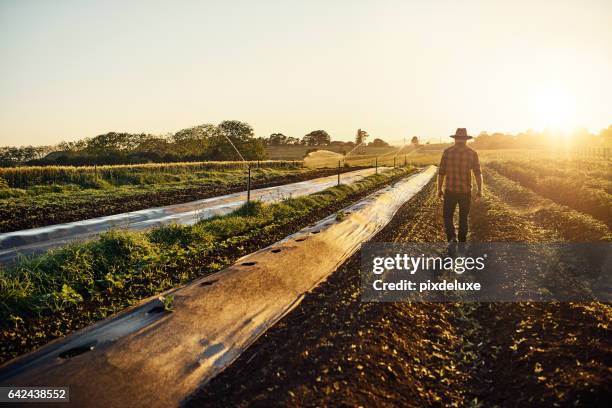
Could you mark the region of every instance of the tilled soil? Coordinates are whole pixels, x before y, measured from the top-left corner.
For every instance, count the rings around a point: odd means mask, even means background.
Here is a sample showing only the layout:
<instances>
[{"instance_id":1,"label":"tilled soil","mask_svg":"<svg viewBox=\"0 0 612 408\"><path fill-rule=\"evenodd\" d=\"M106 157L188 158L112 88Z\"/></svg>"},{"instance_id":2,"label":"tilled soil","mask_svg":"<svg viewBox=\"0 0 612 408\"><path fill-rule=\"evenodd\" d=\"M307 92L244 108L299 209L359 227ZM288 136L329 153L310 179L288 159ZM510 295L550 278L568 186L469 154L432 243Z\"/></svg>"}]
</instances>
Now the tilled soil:
<instances>
[{"instance_id":1,"label":"tilled soil","mask_svg":"<svg viewBox=\"0 0 612 408\"><path fill-rule=\"evenodd\" d=\"M498 406L605 406L609 400L612 381L610 365L611 350L609 322L611 314L609 306L601 303L580 304L562 303L361 303L360 298L360 259L357 253L326 281L306 296L300 305L260 338L227 369L195 393L187 402L188 406ZM435 197L435 187L433 183L402 207L394 219L374 240L381 242L443 242L440 201ZM474 205L472 215L473 241L537 241L546 235L545 226L538 225L504 205L494 195Z\"/></svg>"},{"instance_id":2,"label":"tilled soil","mask_svg":"<svg viewBox=\"0 0 612 408\"><path fill-rule=\"evenodd\" d=\"M369 405L386 406L462 405L465 401L464 391L457 383L464 384L468 379L461 362L464 356L460 347L461 338L452 307L443 304L361 303L360 296L359 256L355 255L323 284L307 295L300 305L264 335L232 365L197 394L190 406L290 406ZM402 207L390 225L375 237L376 241L398 241L407 236L427 240L434 236L442 240L436 200L431 184L408 204Z\"/></svg>"},{"instance_id":3,"label":"tilled soil","mask_svg":"<svg viewBox=\"0 0 612 408\"><path fill-rule=\"evenodd\" d=\"M612 316L610 305L596 302L586 303L554 302L550 303L523 302L519 303L485 303L477 305L472 314L475 323L481 327L483 346L478 349L479 359L485 362L472 377L470 388L473 396L487 405L514 406L608 406L612 395L612 354L611 331L609 326ZM535 207L525 204L501 202L494 194L490 199L477 203L471 221L474 241L494 241L502 235L509 240L535 242L560 240L574 230L577 226L564 224L565 230L556 225L553 229L538 216L540 202ZM490 178L492 192L497 193L497 184ZM578 225L583 220L577 219L573 222ZM523 277L517 277L518 285Z\"/></svg>"}]
</instances>

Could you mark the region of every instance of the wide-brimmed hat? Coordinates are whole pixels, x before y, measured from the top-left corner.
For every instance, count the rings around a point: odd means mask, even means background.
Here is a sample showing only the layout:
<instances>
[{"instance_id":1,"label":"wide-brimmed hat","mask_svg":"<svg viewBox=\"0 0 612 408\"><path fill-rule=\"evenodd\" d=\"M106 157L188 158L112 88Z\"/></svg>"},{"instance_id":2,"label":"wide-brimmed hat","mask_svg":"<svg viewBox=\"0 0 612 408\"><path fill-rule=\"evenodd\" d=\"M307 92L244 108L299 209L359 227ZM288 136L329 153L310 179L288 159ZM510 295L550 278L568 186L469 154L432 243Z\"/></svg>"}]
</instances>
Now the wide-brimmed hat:
<instances>
[{"instance_id":1,"label":"wide-brimmed hat","mask_svg":"<svg viewBox=\"0 0 612 408\"><path fill-rule=\"evenodd\" d=\"M468 135L466 129L467 128L457 128L456 132L454 135L450 135L451 138L462 139L472 139L473 137Z\"/></svg>"}]
</instances>

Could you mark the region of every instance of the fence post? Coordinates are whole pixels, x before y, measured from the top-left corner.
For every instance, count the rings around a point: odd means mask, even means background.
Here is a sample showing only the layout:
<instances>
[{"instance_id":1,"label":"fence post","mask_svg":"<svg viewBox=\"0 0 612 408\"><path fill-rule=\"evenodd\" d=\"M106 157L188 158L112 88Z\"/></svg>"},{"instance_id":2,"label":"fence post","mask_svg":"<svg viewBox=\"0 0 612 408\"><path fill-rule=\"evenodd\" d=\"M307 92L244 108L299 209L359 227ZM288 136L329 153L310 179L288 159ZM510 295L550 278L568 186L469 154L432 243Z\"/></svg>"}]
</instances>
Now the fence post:
<instances>
[{"instance_id":1,"label":"fence post","mask_svg":"<svg viewBox=\"0 0 612 408\"><path fill-rule=\"evenodd\" d=\"M250 200L251 180L251 167L249 163L248 168L247 188L247 201L246 212L247 216L249 214Z\"/></svg>"},{"instance_id":2,"label":"fence post","mask_svg":"<svg viewBox=\"0 0 612 408\"><path fill-rule=\"evenodd\" d=\"M377 175L378 160L377 156L375 159L375 172Z\"/></svg>"},{"instance_id":3,"label":"fence post","mask_svg":"<svg viewBox=\"0 0 612 408\"><path fill-rule=\"evenodd\" d=\"M338 187L340 184L340 174L341 162L339 159L338 163L338 167L337 182Z\"/></svg>"},{"instance_id":4,"label":"fence post","mask_svg":"<svg viewBox=\"0 0 612 408\"><path fill-rule=\"evenodd\" d=\"M404 157L404 166L407 166L407 162L406 155Z\"/></svg>"},{"instance_id":5,"label":"fence post","mask_svg":"<svg viewBox=\"0 0 612 408\"><path fill-rule=\"evenodd\" d=\"M396 166L396 158L394 155L394 160L393 165L394 169Z\"/></svg>"}]
</instances>

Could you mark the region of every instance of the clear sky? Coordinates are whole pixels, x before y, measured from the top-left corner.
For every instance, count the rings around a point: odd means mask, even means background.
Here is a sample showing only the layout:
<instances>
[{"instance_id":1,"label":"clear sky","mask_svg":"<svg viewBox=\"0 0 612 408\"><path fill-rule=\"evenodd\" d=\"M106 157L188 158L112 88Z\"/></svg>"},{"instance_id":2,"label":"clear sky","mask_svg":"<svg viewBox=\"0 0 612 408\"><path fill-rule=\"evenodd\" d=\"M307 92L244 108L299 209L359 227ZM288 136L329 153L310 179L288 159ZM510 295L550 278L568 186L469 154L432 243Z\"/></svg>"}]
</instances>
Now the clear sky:
<instances>
[{"instance_id":1,"label":"clear sky","mask_svg":"<svg viewBox=\"0 0 612 408\"><path fill-rule=\"evenodd\" d=\"M334 139L351 140L359 127L367 130L372 136L395 140L405 136L446 137L457 127L466 127L474 135L482 130L516 132L530 128L583 126L595 132L612 123L612 0L416 1L352 0L266 1L57 1L0 0L0 145L49 144L115 131L166 133L199 124L234 119L250 122L259 137L275 132L300 137L311 130L326 129Z\"/></svg>"}]
</instances>

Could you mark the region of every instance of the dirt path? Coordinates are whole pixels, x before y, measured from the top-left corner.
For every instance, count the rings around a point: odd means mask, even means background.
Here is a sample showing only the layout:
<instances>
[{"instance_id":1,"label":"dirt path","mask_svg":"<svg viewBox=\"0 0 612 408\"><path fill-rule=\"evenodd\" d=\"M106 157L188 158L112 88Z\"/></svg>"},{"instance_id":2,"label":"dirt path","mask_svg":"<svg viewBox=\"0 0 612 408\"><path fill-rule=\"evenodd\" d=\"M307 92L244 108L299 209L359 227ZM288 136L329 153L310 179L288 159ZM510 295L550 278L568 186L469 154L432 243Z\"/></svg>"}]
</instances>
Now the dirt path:
<instances>
[{"instance_id":1,"label":"dirt path","mask_svg":"<svg viewBox=\"0 0 612 408\"><path fill-rule=\"evenodd\" d=\"M547 406L556 402L562 405L575 401L584 406L603 405L610 393L610 308L601 304L532 304L458 303L454 304L408 303L360 303L360 262L358 254L302 301L300 306L264 335L231 366L193 396L187 405L196 406L491 406ZM393 222L373 240L384 242L434 242L443 240L440 209L433 183L399 211ZM494 196L473 207L474 241L515 241L541 238L538 225L505 207Z\"/></svg>"}]
</instances>

